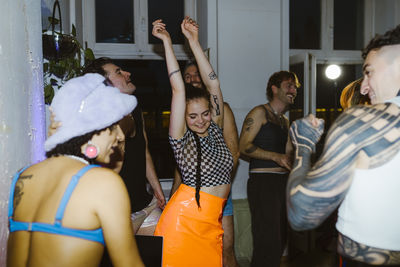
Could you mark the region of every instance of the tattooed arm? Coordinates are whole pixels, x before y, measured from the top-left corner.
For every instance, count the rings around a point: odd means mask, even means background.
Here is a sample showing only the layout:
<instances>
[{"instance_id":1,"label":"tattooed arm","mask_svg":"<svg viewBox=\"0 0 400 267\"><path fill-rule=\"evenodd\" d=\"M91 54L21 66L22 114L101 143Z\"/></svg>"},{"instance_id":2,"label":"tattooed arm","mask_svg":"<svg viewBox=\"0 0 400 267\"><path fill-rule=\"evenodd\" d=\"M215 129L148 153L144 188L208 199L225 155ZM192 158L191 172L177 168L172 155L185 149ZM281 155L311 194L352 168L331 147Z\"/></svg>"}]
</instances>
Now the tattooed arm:
<instances>
[{"instance_id":1,"label":"tattooed arm","mask_svg":"<svg viewBox=\"0 0 400 267\"><path fill-rule=\"evenodd\" d=\"M265 111L265 108L261 105L252 109L248 114L245 119L243 124L239 141L239 149L241 154L248 157L253 158L264 160L272 160L276 162L281 166L287 169L291 170L290 155L288 154L282 154L270 151L264 150L258 147L253 144L254 139L258 133L262 125L266 124L267 122ZM290 153L291 149L287 148L287 153Z\"/></svg>"},{"instance_id":2,"label":"tattooed arm","mask_svg":"<svg viewBox=\"0 0 400 267\"><path fill-rule=\"evenodd\" d=\"M219 81L212 67L203 51L198 39L198 26L195 21L186 16L181 25L182 32L188 40L189 44L198 65L201 78L203 82L210 94L210 100L212 107L212 115L213 121L219 125L222 129L223 123L223 99Z\"/></svg>"},{"instance_id":3,"label":"tattooed arm","mask_svg":"<svg viewBox=\"0 0 400 267\"><path fill-rule=\"evenodd\" d=\"M398 152L400 145L400 121L398 107L392 104L382 104L369 107L358 107L349 109L337 119L328 134L323 153L315 165L311 167L310 157L315 148L315 145L322 133L323 125L311 117L294 122L291 127L290 133L295 149L295 159L292 171L290 175L287 188L288 212L288 218L291 225L295 230L303 230L315 228L338 207L345 196L351 184L355 169L369 169L380 166L385 163ZM358 243L346 237L340 236L338 249L341 254L353 259L370 263L379 263L381 259L386 257L385 263L394 262L394 258L399 256L398 252L393 252L369 247Z\"/></svg>"}]
</instances>

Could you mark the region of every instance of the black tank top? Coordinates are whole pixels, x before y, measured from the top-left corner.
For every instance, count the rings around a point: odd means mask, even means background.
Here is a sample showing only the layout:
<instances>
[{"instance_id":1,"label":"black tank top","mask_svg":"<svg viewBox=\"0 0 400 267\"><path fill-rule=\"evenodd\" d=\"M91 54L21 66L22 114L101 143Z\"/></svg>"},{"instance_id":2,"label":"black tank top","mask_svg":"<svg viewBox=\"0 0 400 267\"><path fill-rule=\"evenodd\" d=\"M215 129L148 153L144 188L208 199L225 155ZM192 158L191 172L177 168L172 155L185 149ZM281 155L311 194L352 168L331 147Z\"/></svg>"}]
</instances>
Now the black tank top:
<instances>
[{"instance_id":1,"label":"black tank top","mask_svg":"<svg viewBox=\"0 0 400 267\"><path fill-rule=\"evenodd\" d=\"M136 133L134 137L126 137L125 144L125 151L124 162L120 174L124 181L128 191L131 203L132 213L141 210L149 204L152 198L152 196L146 191L146 168L145 145L145 141L143 133L143 128L142 111L138 104L132 113L135 124Z\"/></svg>"},{"instance_id":2,"label":"black tank top","mask_svg":"<svg viewBox=\"0 0 400 267\"><path fill-rule=\"evenodd\" d=\"M254 145L264 150L278 153L285 154L288 135L288 130L286 124L282 127L272 122L273 120L270 116L270 114L263 104L266 113L267 123L262 125L259 131L253 141ZM270 160L262 160L251 158L250 163L249 169L258 168L269 168L282 167L274 161Z\"/></svg>"}]
</instances>

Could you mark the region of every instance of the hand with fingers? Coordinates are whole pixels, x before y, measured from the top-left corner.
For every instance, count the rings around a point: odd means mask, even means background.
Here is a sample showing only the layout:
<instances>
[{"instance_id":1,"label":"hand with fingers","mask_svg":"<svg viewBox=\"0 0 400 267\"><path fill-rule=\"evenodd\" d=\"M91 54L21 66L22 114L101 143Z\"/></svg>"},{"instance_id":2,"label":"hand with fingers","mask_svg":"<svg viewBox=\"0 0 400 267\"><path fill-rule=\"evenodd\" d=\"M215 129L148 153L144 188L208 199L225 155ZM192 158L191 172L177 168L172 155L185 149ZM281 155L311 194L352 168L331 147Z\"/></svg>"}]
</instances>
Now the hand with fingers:
<instances>
[{"instance_id":1,"label":"hand with fingers","mask_svg":"<svg viewBox=\"0 0 400 267\"><path fill-rule=\"evenodd\" d=\"M153 26L152 35L158 38L163 41L170 40L170 36L167 30L166 29L166 24L163 23L161 18L157 20L155 20L152 24Z\"/></svg>"},{"instance_id":2,"label":"hand with fingers","mask_svg":"<svg viewBox=\"0 0 400 267\"><path fill-rule=\"evenodd\" d=\"M53 112L52 107L49 107L50 115L50 125L48 131L48 137L49 137L54 134L61 125L61 122L57 121L55 121L55 116Z\"/></svg>"},{"instance_id":3,"label":"hand with fingers","mask_svg":"<svg viewBox=\"0 0 400 267\"><path fill-rule=\"evenodd\" d=\"M181 24L181 28L182 32L186 38L190 41L198 41L198 35L199 27L195 20L191 19L189 16L186 16L182 22Z\"/></svg>"}]
</instances>

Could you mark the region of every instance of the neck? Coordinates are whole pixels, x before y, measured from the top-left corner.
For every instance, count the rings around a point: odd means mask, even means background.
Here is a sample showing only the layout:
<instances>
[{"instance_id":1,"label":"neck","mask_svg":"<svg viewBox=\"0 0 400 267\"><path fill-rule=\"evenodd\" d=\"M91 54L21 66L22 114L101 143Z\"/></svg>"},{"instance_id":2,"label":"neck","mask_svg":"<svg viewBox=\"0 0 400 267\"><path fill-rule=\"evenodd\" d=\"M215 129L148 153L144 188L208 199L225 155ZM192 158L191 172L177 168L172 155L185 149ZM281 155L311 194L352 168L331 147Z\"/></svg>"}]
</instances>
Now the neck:
<instances>
[{"instance_id":1,"label":"neck","mask_svg":"<svg viewBox=\"0 0 400 267\"><path fill-rule=\"evenodd\" d=\"M273 100L269 102L270 107L271 107L273 112L277 115L281 115L285 113L289 108L289 105L285 104L278 100L274 99Z\"/></svg>"},{"instance_id":2,"label":"neck","mask_svg":"<svg viewBox=\"0 0 400 267\"><path fill-rule=\"evenodd\" d=\"M64 156L80 161L85 164L88 165L89 165L89 162L85 159L81 157L74 155L69 155L65 154L62 156Z\"/></svg>"}]
</instances>

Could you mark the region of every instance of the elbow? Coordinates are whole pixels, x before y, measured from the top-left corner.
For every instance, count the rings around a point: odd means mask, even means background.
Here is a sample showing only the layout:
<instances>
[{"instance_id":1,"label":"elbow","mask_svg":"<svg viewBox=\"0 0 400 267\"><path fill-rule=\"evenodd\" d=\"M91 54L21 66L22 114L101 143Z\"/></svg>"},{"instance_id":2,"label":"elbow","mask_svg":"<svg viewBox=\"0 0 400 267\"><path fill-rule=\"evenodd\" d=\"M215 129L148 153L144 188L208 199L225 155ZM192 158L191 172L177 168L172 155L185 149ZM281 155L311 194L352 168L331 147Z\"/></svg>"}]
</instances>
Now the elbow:
<instances>
[{"instance_id":1,"label":"elbow","mask_svg":"<svg viewBox=\"0 0 400 267\"><path fill-rule=\"evenodd\" d=\"M313 229L319 226L321 222L318 218L316 218L310 214L305 213L305 211L301 209L296 209L295 207L291 206L288 205L287 209L288 213L288 220L290 225L293 230L298 231L304 231Z\"/></svg>"}]
</instances>

